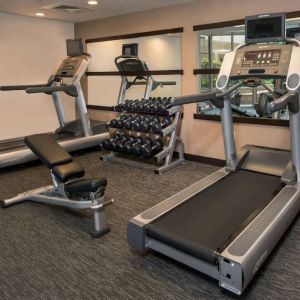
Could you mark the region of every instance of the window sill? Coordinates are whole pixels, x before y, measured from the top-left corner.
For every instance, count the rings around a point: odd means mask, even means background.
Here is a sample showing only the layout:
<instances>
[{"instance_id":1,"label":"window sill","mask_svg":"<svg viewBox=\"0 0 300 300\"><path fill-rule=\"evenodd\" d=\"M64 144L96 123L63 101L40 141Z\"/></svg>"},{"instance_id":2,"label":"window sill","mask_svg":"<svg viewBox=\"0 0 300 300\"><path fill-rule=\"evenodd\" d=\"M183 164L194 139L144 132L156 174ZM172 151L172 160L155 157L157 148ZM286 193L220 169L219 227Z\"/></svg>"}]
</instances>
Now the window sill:
<instances>
[{"instance_id":1,"label":"window sill","mask_svg":"<svg viewBox=\"0 0 300 300\"><path fill-rule=\"evenodd\" d=\"M252 124L261 125L276 126L285 127L289 127L289 121L287 120L280 120L263 118L247 117L239 117L233 116L233 122L235 123ZM194 119L203 120L214 121L219 122L222 120L221 119L220 115L212 115L195 113L194 115Z\"/></svg>"}]
</instances>

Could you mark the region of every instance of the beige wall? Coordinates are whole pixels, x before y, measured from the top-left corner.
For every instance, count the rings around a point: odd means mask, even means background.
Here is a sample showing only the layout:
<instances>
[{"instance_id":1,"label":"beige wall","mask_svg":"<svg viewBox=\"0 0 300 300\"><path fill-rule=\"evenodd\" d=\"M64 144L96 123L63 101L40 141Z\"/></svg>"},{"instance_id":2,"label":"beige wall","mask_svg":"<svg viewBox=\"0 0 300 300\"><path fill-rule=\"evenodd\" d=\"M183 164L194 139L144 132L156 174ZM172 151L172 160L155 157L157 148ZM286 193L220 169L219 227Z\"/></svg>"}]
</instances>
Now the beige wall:
<instances>
[{"instance_id":1,"label":"beige wall","mask_svg":"<svg viewBox=\"0 0 300 300\"><path fill-rule=\"evenodd\" d=\"M74 25L70 23L44 20L10 14L0 13L0 85L34 84L46 82L56 67L66 55L66 48L65 39L74 37ZM17 137L34 133L45 132L51 131L58 127L58 123L53 104L50 96L44 94L28 95L22 91L16 92L0 92L0 140ZM73 100L64 101L67 118L71 120L75 117L75 108Z\"/></svg>"},{"instance_id":2,"label":"beige wall","mask_svg":"<svg viewBox=\"0 0 300 300\"><path fill-rule=\"evenodd\" d=\"M189 4L179 5L132 14L76 24L75 27L75 34L77 37L88 38L100 37L171 28L176 27L184 27L184 32L182 36L182 64L184 71L184 75L182 79L182 95L196 93L196 76L193 75L193 69L196 68L196 39L193 30L193 25L211 23L243 18L247 15L271 12L292 11L300 10L298 1L294 1L270 0L266 1L256 0L249 1L241 0L228 0L224 1L218 0L198 0ZM185 152L187 153L218 158L224 158L223 149L223 144L221 128L219 123L197 120L192 119L195 111L195 105L188 105L184 107L185 114L182 129L182 135L185 145ZM235 124L235 136L238 147L248 143L265 146L288 149L289 147L289 133L288 128ZM106 112L100 113L93 112L93 115L104 116L109 116Z\"/></svg>"}]
</instances>

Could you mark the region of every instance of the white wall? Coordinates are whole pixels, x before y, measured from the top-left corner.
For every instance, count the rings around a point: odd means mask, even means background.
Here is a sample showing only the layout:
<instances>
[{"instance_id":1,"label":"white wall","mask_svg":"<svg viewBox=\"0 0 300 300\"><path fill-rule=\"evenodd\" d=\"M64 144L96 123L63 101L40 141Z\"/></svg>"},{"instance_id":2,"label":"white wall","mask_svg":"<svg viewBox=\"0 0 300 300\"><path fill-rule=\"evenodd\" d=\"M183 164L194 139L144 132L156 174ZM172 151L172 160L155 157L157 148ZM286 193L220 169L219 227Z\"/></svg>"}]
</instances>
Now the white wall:
<instances>
[{"instance_id":1,"label":"white wall","mask_svg":"<svg viewBox=\"0 0 300 300\"><path fill-rule=\"evenodd\" d=\"M10 14L0 13L0 85L25 84L34 84L46 82L51 74L60 62L66 55L66 39L74 37L74 25L70 23L44 20L36 18L26 17ZM53 131L58 126L58 124L51 96L43 94L29 95L21 91L16 92L0 92L0 140L4 139L17 137L34 133ZM65 98L64 103L66 114L68 120L74 119L75 115L75 107L74 100L70 98Z\"/></svg>"},{"instance_id":2,"label":"white wall","mask_svg":"<svg viewBox=\"0 0 300 300\"><path fill-rule=\"evenodd\" d=\"M118 71L115 64L114 59L118 56L122 54L122 44L138 43L139 47L139 57L146 62L150 70L168 70L181 69L181 36L167 35L154 36L137 38L111 41L94 43L87 44L87 51L91 54L93 58L88 70L92 72L114 71ZM121 76L90 76L88 79L88 104L107 106L116 105L121 81ZM152 76L156 81L177 81L176 86L166 86L163 88L157 88L152 94L152 96L176 96L181 95L181 76L167 75L169 76ZM144 94L145 86L133 86L126 92L126 98L131 99L141 98Z\"/></svg>"}]
</instances>

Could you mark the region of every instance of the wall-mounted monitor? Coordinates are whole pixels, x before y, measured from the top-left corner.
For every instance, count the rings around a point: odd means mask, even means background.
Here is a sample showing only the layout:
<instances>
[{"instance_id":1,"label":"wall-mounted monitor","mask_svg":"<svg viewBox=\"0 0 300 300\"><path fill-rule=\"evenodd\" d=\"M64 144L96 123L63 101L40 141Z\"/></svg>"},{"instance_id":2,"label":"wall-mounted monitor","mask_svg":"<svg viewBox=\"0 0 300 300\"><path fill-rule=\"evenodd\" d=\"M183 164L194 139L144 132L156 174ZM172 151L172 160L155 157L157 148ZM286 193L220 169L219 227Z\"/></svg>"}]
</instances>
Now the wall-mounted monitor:
<instances>
[{"instance_id":1,"label":"wall-mounted monitor","mask_svg":"<svg viewBox=\"0 0 300 300\"><path fill-rule=\"evenodd\" d=\"M69 39L66 41L67 45L67 55L71 57L74 56L79 56L83 55L83 46L82 39Z\"/></svg>"},{"instance_id":2,"label":"wall-mounted monitor","mask_svg":"<svg viewBox=\"0 0 300 300\"><path fill-rule=\"evenodd\" d=\"M138 56L138 45L137 43L133 43L131 44L123 44L122 47L122 55Z\"/></svg>"},{"instance_id":3,"label":"wall-mounted monitor","mask_svg":"<svg viewBox=\"0 0 300 300\"><path fill-rule=\"evenodd\" d=\"M282 42L285 41L286 35L286 17L285 13L277 13L273 14L265 14L247 17L245 18L246 26L246 40L245 38L247 44L256 43Z\"/></svg>"}]
</instances>

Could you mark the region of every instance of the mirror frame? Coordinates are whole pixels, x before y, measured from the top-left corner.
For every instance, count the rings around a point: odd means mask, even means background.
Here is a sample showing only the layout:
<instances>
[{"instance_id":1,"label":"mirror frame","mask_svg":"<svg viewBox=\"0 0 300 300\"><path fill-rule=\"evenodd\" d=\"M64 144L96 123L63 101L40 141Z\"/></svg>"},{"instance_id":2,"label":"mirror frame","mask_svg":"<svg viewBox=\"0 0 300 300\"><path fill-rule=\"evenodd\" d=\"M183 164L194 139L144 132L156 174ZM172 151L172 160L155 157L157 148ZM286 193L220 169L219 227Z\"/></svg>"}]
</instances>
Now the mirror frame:
<instances>
[{"instance_id":1,"label":"mirror frame","mask_svg":"<svg viewBox=\"0 0 300 300\"><path fill-rule=\"evenodd\" d=\"M85 40L85 44L102 42L119 40L153 36L160 35L170 34L175 33L184 33L184 27L179 27L177 28L173 28L161 30L134 33L115 36L110 36L102 37L87 39ZM183 69L177 69L175 70L152 70L139 75L184 75ZM98 71L93 72L86 72L86 76L121 76L123 72L113 71L104 71L106 72ZM110 106L92 105L87 104L87 108L90 109L99 110L114 111L114 106Z\"/></svg>"}]
</instances>

